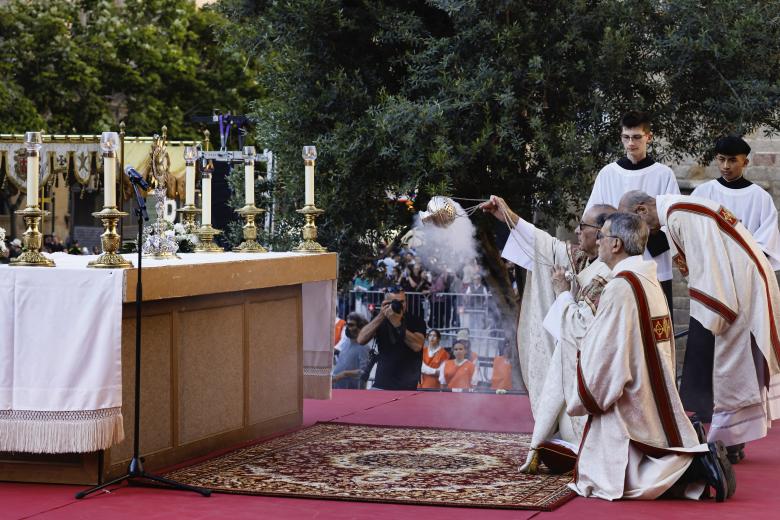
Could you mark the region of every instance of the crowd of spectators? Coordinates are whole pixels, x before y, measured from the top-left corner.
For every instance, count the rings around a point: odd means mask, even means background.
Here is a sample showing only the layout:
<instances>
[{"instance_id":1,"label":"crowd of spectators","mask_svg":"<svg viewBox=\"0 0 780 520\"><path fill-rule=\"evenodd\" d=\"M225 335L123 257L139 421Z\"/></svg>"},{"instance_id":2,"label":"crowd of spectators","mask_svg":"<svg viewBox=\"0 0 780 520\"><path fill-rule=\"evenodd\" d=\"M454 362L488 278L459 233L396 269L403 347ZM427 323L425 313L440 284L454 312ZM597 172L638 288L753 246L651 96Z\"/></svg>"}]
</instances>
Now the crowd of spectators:
<instances>
[{"instance_id":1,"label":"crowd of spectators","mask_svg":"<svg viewBox=\"0 0 780 520\"><path fill-rule=\"evenodd\" d=\"M479 387L500 391L512 389L511 368L504 354L507 342L497 341L489 356L478 357L469 338L472 331L483 332L498 325L491 317L489 301L490 294L484 283L482 266L475 259L456 269L451 268L438 256L422 258L413 248L404 247L391 251L363 267L355 276L339 300L339 316L347 315L345 320L337 320L333 380L333 388L363 388L370 387L395 390L429 389L470 390ZM392 313L388 304L397 299L404 302L403 310ZM448 346L441 344L444 330L449 335ZM487 375L479 369L486 366L491 369ZM368 382L375 364L375 378Z\"/></svg>"},{"instance_id":2,"label":"crowd of spectators","mask_svg":"<svg viewBox=\"0 0 780 520\"><path fill-rule=\"evenodd\" d=\"M41 249L44 253L67 252L68 254L79 255L100 254L101 252L98 246L94 246L91 252L86 246L81 246L77 240L72 240L69 238L64 241L56 235L45 235ZM22 252L22 240L18 237L12 240L6 241L4 251L0 249L0 263L7 263L13 258L19 256Z\"/></svg>"},{"instance_id":3,"label":"crowd of spectators","mask_svg":"<svg viewBox=\"0 0 780 520\"><path fill-rule=\"evenodd\" d=\"M353 278L339 300L339 315L344 316L353 309L371 320L378 310L385 293L391 288L399 287L406 292L409 312L424 319L428 327L439 329L461 328L474 329L486 328L485 304L490 293L484 283L484 272L476 258L454 269L440 259L448 256L432 254L423 259L417 255L414 248L401 246L390 250L382 257L363 266Z\"/></svg>"}]
</instances>

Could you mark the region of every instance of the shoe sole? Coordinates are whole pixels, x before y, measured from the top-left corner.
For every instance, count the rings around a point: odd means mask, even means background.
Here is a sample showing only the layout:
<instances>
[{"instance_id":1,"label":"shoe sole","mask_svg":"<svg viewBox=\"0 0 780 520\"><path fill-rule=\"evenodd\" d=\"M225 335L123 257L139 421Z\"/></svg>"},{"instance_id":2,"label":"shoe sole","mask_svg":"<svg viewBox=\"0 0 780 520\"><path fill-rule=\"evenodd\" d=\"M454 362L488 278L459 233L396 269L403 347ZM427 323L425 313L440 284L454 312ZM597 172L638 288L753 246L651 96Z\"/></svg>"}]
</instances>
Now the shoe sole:
<instances>
[{"instance_id":1,"label":"shoe sole","mask_svg":"<svg viewBox=\"0 0 780 520\"><path fill-rule=\"evenodd\" d=\"M715 454L720 465L727 485L726 496L727 499L732 497L736 490L736 481L734 471L728 455L727 449L721 441L715 441L714 443L710 443L710 446L715 448Z\"/></svg>"}]
</instances>

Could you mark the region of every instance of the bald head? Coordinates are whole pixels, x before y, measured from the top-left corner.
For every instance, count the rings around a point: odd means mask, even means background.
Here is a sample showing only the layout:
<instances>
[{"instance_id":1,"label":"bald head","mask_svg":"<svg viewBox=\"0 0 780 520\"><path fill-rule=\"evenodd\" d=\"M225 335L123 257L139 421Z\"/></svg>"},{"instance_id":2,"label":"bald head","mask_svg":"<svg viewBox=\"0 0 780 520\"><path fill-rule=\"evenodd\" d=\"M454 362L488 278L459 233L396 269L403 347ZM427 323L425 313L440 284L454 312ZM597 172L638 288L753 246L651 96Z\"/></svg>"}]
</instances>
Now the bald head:
<instances>
[{"instance_id":1,"label":"bald head","mask_svg":"<svg viewBox=\"0 0 780 520\"><path fill-rule=\"evenodd\" d=\"M642 204L655 204L655 199L642 190L633 190L625 193L620 200L618 211L624 212L635 213L636 207Z\"/></svg>"},{"instance_id":2,"label":"bald head","mask_svg":"<svg viewBox=\"0 0 780 520\"><path fill-rule=\"evenodd\" d=\"M590 207L583 215L583 219L588 221L592 220L595 224L601 227L604 223L608 216L618 211L615 207L605 204L597 204Z\"/></svg>"},{"instance_id":3,"label":"bald head","mask_svg":"<svg viewBox=\"0 0 780 520\"><path fill-rule=\"evenodd\" d=\"M619 205L619 212L633 213L639 216L645 223L648 227L651 233L655 233L659 231L661 226L658 218L656 206L656 199L645 192L638 190L632 190L624 194L621 199Z\"/></svg>"},{"instance_id":4,"label":"bald head","mask_svg":"<svg viewBox=\"0 0 780 520\"><path fill-rule=\"evenodd\" d=\"M579 242L579 248L585 252L589 258L595 258L598 254L598 244L596 238L597 231L602 227L606 219L611 215L616 212L616 208L609 205L599 204L591 207L585 211L580 222L575 231L577 237Z\"/></svg>"}]
</instances>

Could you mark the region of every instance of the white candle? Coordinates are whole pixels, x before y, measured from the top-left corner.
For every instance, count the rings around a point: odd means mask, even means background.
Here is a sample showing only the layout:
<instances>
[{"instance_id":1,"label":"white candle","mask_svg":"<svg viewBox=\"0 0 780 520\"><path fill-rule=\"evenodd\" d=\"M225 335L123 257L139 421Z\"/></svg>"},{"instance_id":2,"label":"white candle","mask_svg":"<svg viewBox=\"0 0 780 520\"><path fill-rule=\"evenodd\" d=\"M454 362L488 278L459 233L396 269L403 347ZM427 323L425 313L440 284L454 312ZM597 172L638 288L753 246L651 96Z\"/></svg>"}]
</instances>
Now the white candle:
<instances>
[{"instance_id":1,"label":"white candle","mask_svg":"<svg viewBox=\"0 0 780 520\"><path fill-rule=\"evenodd\" d=\"M104 175L104 207L116 207L116 162L115 158L112 154L108 156L104 155L103 159Z\"/></svg>"},{"instance_id":2,"label":"white candle","mask_svg":"<svg viewBox=\"0 0 780 520\"><path fill-rule=\"evenodd\" d=\"M314 206L314 167L317 156L316 146L311 145L303 146L302 155L305 165L305 206Z\"/></svg>"},{"instance_id":3,"label":"white candle","mask_svg":"<svg viewBox=\"0 0 780 520\"><path fill-rule=\"evenodd\" d=\"M119 135L114 132L102 132L100 140L100 147L103 159L104 179L104 207L116 207L116 159L119 146Z\"/></svg>"},{"instance_id":4,"label":"white candle","mask_svg":"<svg viewBox=\"0 0 780 520\"><path fill-rule=\"evenodd\" d=\"M194 205L195 195L195 164L187 164L185 168L185 205L189 206Z\"/></svg>"},{"instance_id":5,"label":"white candle","mask_svg":"<svg viewBox=\"0 0 780 520\"><path fill-rule=\"evenodd\" d=\"M211 225L211 174L206 174L202 176L202 188L201 192L202 200L202 214L201 226L207 226Z\"/></svg>"},{"instance_id":6,"label":"white candle","mask_svg":"<svg viewBox=\"0 0 780 520\"><path fill-rule=\"evenodd\" d=\"M255 183L254 182L254 163L245 162L245 179L246 205L254 205L255 201L254 192Z\"/></svg>"},{"instance_id":7,"label":"white candle","mask_svg":"<svg viewBox=\"0 0 780 520\"><path fill-rule=\"evenodd\" d=\"M314 164L305 164L305 205L314 205Z\"/></svg>"},{"instance_id":8,"label":"white candle","mask_svg":"<svg viewBox=\"0 0 780 520\"><path fill-rule=\"evenodd\" d=\"M27 161L27 207L33 207L38 206L39 174L39 156L37 150L33 156L28 150Z\"/></svg>"}]
</instances>

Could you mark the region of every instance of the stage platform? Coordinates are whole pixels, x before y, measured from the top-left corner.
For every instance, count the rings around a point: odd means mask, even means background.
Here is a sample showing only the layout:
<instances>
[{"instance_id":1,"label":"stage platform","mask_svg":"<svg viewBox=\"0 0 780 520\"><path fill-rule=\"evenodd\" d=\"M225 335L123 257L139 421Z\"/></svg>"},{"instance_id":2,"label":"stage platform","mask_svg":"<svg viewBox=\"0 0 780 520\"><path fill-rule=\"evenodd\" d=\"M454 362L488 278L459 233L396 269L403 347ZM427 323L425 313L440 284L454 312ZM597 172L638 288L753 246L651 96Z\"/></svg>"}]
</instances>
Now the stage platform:
<instances>
[{"instance_id":1,"label":"stage platform","mask_svg":"<svg viewBox=\"0 0 780 520\"><path fill-rule=\"evenodd\" d=\"M120 519L143 518L147 520L176 518L203 519L221 518L246 519L250 518L339 520L356 519L387 520L423 518L427 520L470 520L535 519L542 520L606 518L657 519L685 518L691 520L733 519L737 520L777 518L780 510L780 495L775 488L780 469L780 429L776 428L769 436L748 446L746 460L736 466L738 487L735 497L726 503L680 501L630 502L608 502L600 500L576 498L552 512L517 511L401 505L215 494L208 498L183 492L124 486L78 501L73 498L78 486L0 483L0 519L34 518L39 519L86 519L101 518ZM335 391L331 401L306 400L304 406L304 427L319 421L335 421L359 424L422 426L508 432L530 432L532 427L529 403L525 396L506 395L365 391Z\"/></svg>"}]
</instances>

